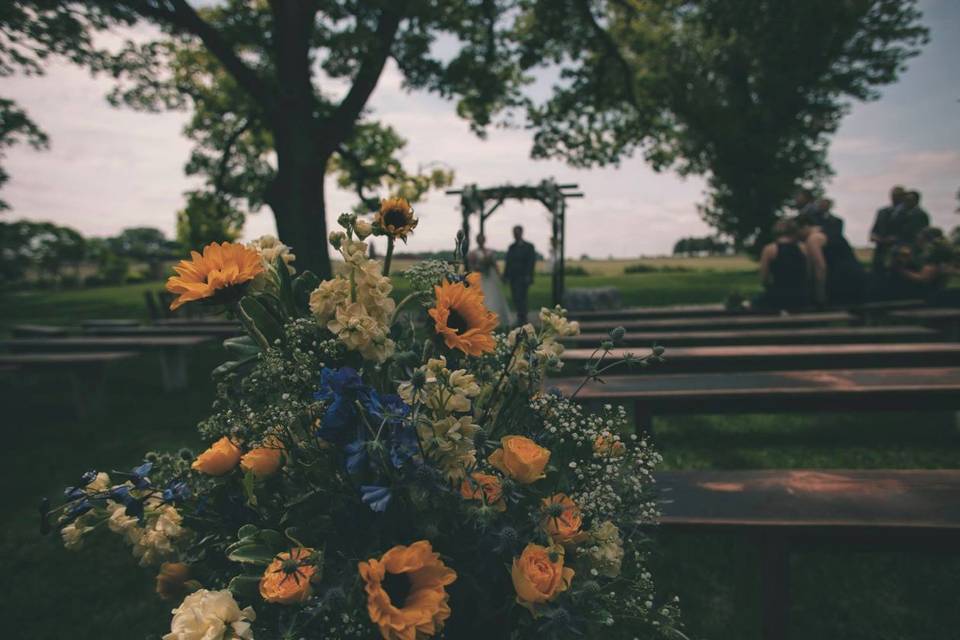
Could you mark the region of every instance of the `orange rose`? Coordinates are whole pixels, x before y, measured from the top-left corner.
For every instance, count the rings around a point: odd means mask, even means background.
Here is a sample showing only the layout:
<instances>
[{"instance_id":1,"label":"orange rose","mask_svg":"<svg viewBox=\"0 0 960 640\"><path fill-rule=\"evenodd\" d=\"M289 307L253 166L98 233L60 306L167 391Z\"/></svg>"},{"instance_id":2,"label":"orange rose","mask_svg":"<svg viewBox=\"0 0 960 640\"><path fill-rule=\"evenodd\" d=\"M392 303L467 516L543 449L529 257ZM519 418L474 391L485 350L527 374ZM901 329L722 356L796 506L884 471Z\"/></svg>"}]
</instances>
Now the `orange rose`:
<instances>
[{"instance_id":1,"label":"orange rose","mask_svg":"<svg viewBox=\"0 0 960 640\"><path fill-rule=\"evenodd\" d=\"M253 473L257 478L264 478L277 472L282 464L283 447L281 442L274 437L264 442L264 446L252 449L241 457L240 464L242 469Z\"/></svg>"},{"instance_id":2,"label":"orange rose","mask_svg":"<svg viewBox=\"0 0 960 640\"><path fill-rule=\"evenodd\" d=\"M582 521L581 511L578 505L566 495L561 492L542 501L543 509L542 527L555 543L565 544L583 541L587 536L581 531Z\"/></svg>"},{"instance_id":3,"label":"orange rose","mask_svg":"<svg viewBox=\"0 0 960 640\"><path fill-rule=\"evenodd\" d=\"M156 578L156 592L162 599L180 601L189 593L200 588L200 584L196 581L190 579L190 570L187 564L176 562L165 562L161 564L160 570Z\"/></svg>"},{"instance_id":4,"label":"orange rose","mask_svg":"<svg viewBox=\"0 0 960 640\"><path fill-rule=\"evenodd\" d=\"M241 451L228 437L224 436L203 453L199 455L192 465L193 469L205 474L215 476L221 476L233 470L239 463L241 456Z\"/></svg>"},{"instance_id":5,"label":"orange rose","mask_svg":"<svg viewBox=\"0 0 960 640\"><path fill-rule=\"evenodd\" d=\"M279 553L267 568L259 584L259 590L262 597L266 602L285 604L301 603L307 600L312 594L311 580L316 572L316 567L309 563L310 557L314 552L313 548L295 548L290 553Z\"/></svg>"},{"instance_id":6,"label":"orange rose","mask_svg":"<svg viewBox=\"0 0 960 640\"><path fill-rule=\"evenodd\" d=\"M548 548L534 544L528 544L519 558L514 558L511 575L517 596L517 602L534 612L534 604L551 601L560 593L568 588L574 575L574 570L564 566L564 557L562 549Z\"/></svg>"},{"instance_id":7,"label":"orange rose","mask_svg":"<svg viewBox=\"0 0 960 640\"><path fill-rule=\"evenodd\" d=\"M501 448L494 451L488 458L489 463L519 483L524 484L530 484L546 476L544 470L549 460L551 453L548 449L541 447L528 438L514 435L501 438Z\"/></svg>"},{"instance_id":8,"label":"orange rose","mask_svg":"<svg viewBox=\"0 0 960 640\"><path fill-rule=\"evenodd\" d=\"M623 456L626 449L623 442L602 436L597 436L594 442L593 449L595 453L607 457L615 458Z\"/></svg>"},{"instance_id":9,"label":"orange rose","mask_svg":"<svg viewBox=\"0 0 960 640\"><path fill-rule=\"evenodd\" d=\"M464 499L473 500L484 500L487 505L492 506L500 511L506 511L506 504L502 496L502 487L499 478L493 475L475 472L470 475L470 479L464 479L461 485L461 494Z\"/></svg>"}]
</instances>

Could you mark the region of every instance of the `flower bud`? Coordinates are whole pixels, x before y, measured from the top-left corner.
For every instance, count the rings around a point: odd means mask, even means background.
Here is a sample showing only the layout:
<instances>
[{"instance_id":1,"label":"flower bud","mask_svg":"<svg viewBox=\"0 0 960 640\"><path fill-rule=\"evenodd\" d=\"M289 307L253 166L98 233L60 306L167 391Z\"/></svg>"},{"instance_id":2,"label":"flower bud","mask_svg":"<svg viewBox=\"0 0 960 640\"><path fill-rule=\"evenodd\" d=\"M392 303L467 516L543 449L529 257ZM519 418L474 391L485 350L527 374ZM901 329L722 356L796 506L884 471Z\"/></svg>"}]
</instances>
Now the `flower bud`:
<instances>
[{"instance_id":1,"label":"flower bud","mask_svg":"<svg viewBox=\"0 0 960 640\"><path fill-rule=\"evenodd\" d=\"M338 218L338 222L343 228L348 229L353 226L357 219L356 214L350 213L342 213Z\"/></svg>"},{"instance_id":2,"label":"flower bud","mask_svg":"<svg viewBox=\"0 0 960 640\"><path fill-rule=\"evenodd\" d=\"M610 336L614 341L618 341L623 339L625 335L625 330L623 326L618 326L610 331Z\"/></svg>"},{"instance_id":3,"label":"flower bud","mask_svg":"<svg viewBox=\"0 0 960 640\"><path fill-rule=\"evenodd\" d=\"M373 230L372 225L369 221L362 219L357 219L353 227L358 239L363 240L371 234Z\"/></svg>"},{"instance_id":4,"label":"flower bud","mask_svg":"<svg viewBox=\"0 0 960 640\"><path fill-rule=\"evenodd\" d=\"M345 233L341 231L331 231L328 238L330 243L335 249L339 250L342 243L346 237Z\"/></svg>"}]
</instances>

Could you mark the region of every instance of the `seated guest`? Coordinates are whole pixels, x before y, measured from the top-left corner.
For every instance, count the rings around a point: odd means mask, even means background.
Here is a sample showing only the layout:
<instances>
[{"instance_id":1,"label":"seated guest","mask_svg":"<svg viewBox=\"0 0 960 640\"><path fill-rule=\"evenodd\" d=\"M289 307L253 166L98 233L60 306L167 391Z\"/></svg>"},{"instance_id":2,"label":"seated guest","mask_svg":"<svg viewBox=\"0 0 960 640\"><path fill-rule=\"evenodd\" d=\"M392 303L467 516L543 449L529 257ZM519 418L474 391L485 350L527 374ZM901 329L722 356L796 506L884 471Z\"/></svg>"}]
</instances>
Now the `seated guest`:
<instances>
[{"instance_id":1,"label":"seated guest","mask_svg":"<svg viewBox=\"0 0 960 640\"><path fill-rule=\"evenodd\" d=\"M798 226L798 235L805 245L813 276L813 292L814 302L819 305L844 306L859 304L864 299L865 273L852 248L840 231L841 225L831 225L827 228L821 227L810 215L802 214L795 219Z\"/></svg>"},{"instance_id":2,"label":"seated guest","mask_svg":"<svg viewBox=\"0 0 960 640\"><path fill-rule=\"evenodd\" d=\"M934 300L944 291L957 261L956 250L945 238L940 228L928 227L919 232L913 250L905 246L900 247L894 263L892 280L904 294L903 298L920 298Z\"/></svg>"},{"instance_id":3,"label":"seated guest","mask_svg":"<svg viewBox=\"0 0 960 640\"><path fill-rule=\"evenodd\" d=\"M806 247L799 240L797 223L791 219L782 219L773 226L774 241L765 246L760 257L760 276L765 290L753 300L753 307L761 309L796 311L808 306L810 302L810 264L808 260Z\"/></svg>"}]
</instances>

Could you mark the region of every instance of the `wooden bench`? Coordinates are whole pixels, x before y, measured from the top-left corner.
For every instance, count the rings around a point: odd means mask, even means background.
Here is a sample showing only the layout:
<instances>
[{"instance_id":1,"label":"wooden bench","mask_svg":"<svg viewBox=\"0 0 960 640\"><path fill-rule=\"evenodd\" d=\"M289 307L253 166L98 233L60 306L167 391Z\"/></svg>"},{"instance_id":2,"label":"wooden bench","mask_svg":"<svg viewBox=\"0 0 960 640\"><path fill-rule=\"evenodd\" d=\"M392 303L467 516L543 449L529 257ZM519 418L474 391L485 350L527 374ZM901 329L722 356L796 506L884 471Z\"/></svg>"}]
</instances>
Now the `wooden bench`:
<instances>
[{"instance_id":1,"label":"wooden bench","mask_svg":"<svg viewBox=\"0 0 960 640\"><path fill-rule=\"evenodd\" d=\"M234 328L239 327L238 321L220 317L207 317L205 318L170 318L158 320L152 324L155 326L164 327L223 327Z\"/></svg>"},{"instance_id":2,"label":"wooden bench","mask_svg":"<svg viewBox=\"0 0 960 640\"><path fill-rule=\"evenodd\" d=\"M70 382L72 402L77 415L81 417L88 415L102 405L103 393L103 379L107 365L134 357L139 354L132 351L104 351L79 353L67 352L0 354L0 371L15 371L19 373L41 372L46 373L51 371L66 374Z\"/></svg>"},{"instance_id":3,"label":"wooden bench","mask_svg":"<svg viewBox=\"0 0 960 640\"><path fill-rule=\"evenodd\" d=\"M218 324L210 326L197 325L179 326L158 325L152 326L120 327L98 327L86 329L84 333L91 336L132 337L144 338L155 337L202 336L213 338L226 338L239 335L243 332L238 324Z\"/></svg>"},{"instance_id":4,"label":"wooden bench","mask_svg":"<svg viewBox=\"0 0 960 640\"><path fill-rule=\"evenodd\" d=\"M859 471L837 470L768 470L764 471L663 471L655 474L663 511L658 529L664 533L727 533L748 536L760 550L762 633L763 640L785 640L789 629L789 553L793 547L826 543L925 551L938 550L957 552L960 535L960 470L879 470Z\"/></svg>"},{"instance_id":5,"label":"wooden bench","mask_svg":"<svg viewBox=\"0 0 960 640\"><path fill-rule=\"evenodd\" d=\"M740 312L729 312L723 304L702 304L698 305L686 305L656 306L593 310L575 311L568 312L568 318L582 321L595 320L640 319L675 318L689 318L739 313Z\"/></svg>"},{"instance_id":6,"label":"wooden bench","mask_svg":"<svg viewBox=\"0 0 960 640\"><path fill-rule=\"evenodd\" d=\"M187 335L178 336L144 337L107 337L85 336L61 338L26 338L0 341L0 348L15 353L37 354L44 352L68 352L79 354L86 352L129 351L159 351L161 366L162 382L165 390L170 391L186 388L188 381L187 357L190 350L213 339L209 336Z\"/></svg>"},{"instance_id":7,"label":"wooden bench","mask_svg":"<svg viewBox=\"0 0 960 640\"><path fill-rule=\"evenodd\" d=\"M944 333L949 340L960 341L960 308L926 308L913 310L894 311L889 314L890 319L904 322L917 323L933 327Z\"/></svg>"},{"instance_id":8,"label":"wooden bench","mask_svg":"<svg viewBox=\"0 0 960 640\"><path fill-rule=\"evenodd\" d=\"M860 317L864 324L869 325L874 325L885 318L890 312L924 307L927 303L921 299L901 299L899 300L894 300L871 302L861 304L849 309L850 312Z\"/></svg>"},{"instance_id":9,"label":"wooden bench","mask_svg":"<svg viewBox=\"0 0 960 640\"><path fill-rule=\"evenodd\" d=\"M716 331L654 332L642 332L628 331L625 336L618 344L626 346L649 347L656 343L667 347L725 345L812 344L910 342L936 341L942 337L934 329L918 326L886 326L882 327L832 327L781 329L759 329ZM563 339L564 344L574 347L595 347L608 338L608 333L587 333Z\"/></svg>"},{"instance_id":10,"label":"wooden bench","mask_svg":"<svg viewBox=\"0 0 960 640\"><path fill-rule=\"evenodd\" d=\"M874 344L857 344L805 345L674 347L664 353L665 361L644 368L623 366L616 369L616 373L647 373L655 375L670 373L703 373L729 371L749 371L845 368L896 367L925 367L960 366L960 343L926 343ZM561 356L565 363L564 374L577 374L583 371L583 366L595 351L591 349L569 349ZM603 362L608 363L629 355L640 356L648 354L649 350L614 349Z\"/></svg>"},{"instance_id":11,"label":"wooden bench","mask_svg":"<svg viewBox=\"0 0 960 640\"><path fill-rule=\"evenodd\" d=\"M576 399L586 402L633 402L637 427L652 433L654 416L670 414L765 413L843 411L960 410L960 367L912 368L745 372L690 374L671 374L647 376L628 375L606 376L603 383L589 382L579 392ZM550 380L550 384L568 397L581 384L576 378Z\"/></svg>"},{"instance_id":12,"label":"wooden bench","mask_svg":"<svg viewBox=\"0 0 960 640\"><path fill-rule=\"evenodd\" d=\"M68 331L66 327L32 324L22 324L11 327L11 335L14 337L64 337L68 335Z\"/></svg>"},{"instance_id":13,"label":"wooden bench","mask_svg":"<svg viewBox=\"0 0 960 640\"><path fill-rule=\"evenodd\" d=\"M100 328L127 327L135 327L139 325L140 321L136 319L89 319L81 322L81 327L85 329Z\"/></svg>"},{"instance_id":14,"label":"wooden bench","mask_svg":"<svg viewBox=\"0 0 960 640\"><path fill-rule=\"evenodd\" d=\"M783 315L727 315L686 318L645 319L620 321L604 320L592 320L580 322L581 331L604 331L620 326L627 330L644 331L687 331L732 329L789 328L812 327L831 325L847 325L857 321L856 316L843 311L835 312Z\"/></svg>"}]
</instances>

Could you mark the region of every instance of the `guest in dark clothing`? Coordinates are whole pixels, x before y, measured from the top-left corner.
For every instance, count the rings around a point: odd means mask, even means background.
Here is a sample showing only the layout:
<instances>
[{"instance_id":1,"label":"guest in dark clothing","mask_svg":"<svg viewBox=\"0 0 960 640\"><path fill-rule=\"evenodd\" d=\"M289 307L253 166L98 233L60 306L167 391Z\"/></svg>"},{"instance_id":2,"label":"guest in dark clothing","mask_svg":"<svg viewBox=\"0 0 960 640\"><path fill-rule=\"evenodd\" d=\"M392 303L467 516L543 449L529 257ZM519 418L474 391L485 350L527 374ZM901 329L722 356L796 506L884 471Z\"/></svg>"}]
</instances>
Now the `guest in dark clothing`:
<instances>
[{"instance_id":1,"label":"guest in dark clothing","mask_svg":"<svg viewBox=\"0 0 960 640\"><path fill-rule=\"evenodd\" d=\"M921 195L918 191L913 190L906 192L901 215L897 217L895 229L900 243L914 243L917 239L920 232L930 226L930 218L928 214L920 205Z\"/></svg>"},{"instance_id":2,"label":"guest in dark clothing","mask_svg":"<svg viewBox=\"0 0 960 640\"><path fill-rule=\"evenodd\" d=\"M848 306L858 304L863 300L866 281L864 270L845 237L837 231L836 225L826 229L816 224L810 216L800 214L796 220L799 230L799 237L804 240L813 275L814 286L813 297L817 305Z\"/></svg>"},{"instance_id":3,"label":"guest in dark clothing","mask_svg":"<svg viewBox=\"0 0 960 640\"><path fill-rule=\"evenodd\" d=\"M798 228L795 220L785 219L777 222L773 229L775 241L765 246L760 256L760 274L765 291L754 299L752 307L760 309L796 311L810 305L810 279L811 271L806 248L798 237Z\"/></svg>"},{"instance_id":4,"label":"guest in dark clothing","mask_svg":"<svg viewBox=\"0 0 960 640\"><path fill-rule=\"evenodd\" d=\"M533 245L523 240L523 227L518 225L513 228L515 242L508 248L503 279L510 285L512 301L517 312L518 325L526 324L528 310L527 299L528 291L533 281L536 261L536 253Z\"/></svg>"},{"instance_id":5,"label":"guest in dark clothing","mask_svg":"<svg viewBox=\"0 0 960 640\"><path fill-rule=\"evenodd\" d=\"M889 272L889 259L891 251L900 240L896 230L897 225L906 195L906 190L901 186L896 186L891 189L889 206L881 208L877 212L874 224L871 230L871 240L875 245L872 264L872 274L875 280L880 280L886 278Z\"/></svg>"},{"instance_id":6,"label":"guest in dark clothing","mask_svg":"<svg viewBox=\"0 0 960 640\"><path fill-rule=\"evenodd\" d=\"M921 298L932 301L936 300L946 288L952 271L957 261L957 251L944 237L942 230L934 227L928 227L920 232L912 250L904 244L899 247L893 263L891 279L903 298Z\"/></svg>"}]
</instances>

